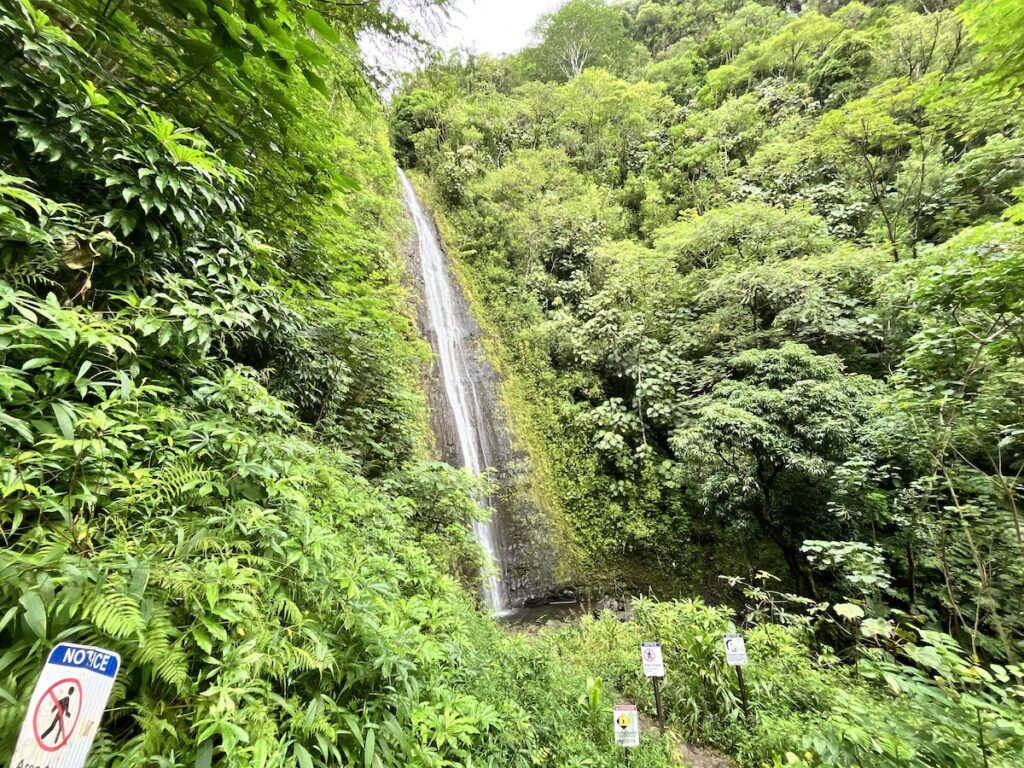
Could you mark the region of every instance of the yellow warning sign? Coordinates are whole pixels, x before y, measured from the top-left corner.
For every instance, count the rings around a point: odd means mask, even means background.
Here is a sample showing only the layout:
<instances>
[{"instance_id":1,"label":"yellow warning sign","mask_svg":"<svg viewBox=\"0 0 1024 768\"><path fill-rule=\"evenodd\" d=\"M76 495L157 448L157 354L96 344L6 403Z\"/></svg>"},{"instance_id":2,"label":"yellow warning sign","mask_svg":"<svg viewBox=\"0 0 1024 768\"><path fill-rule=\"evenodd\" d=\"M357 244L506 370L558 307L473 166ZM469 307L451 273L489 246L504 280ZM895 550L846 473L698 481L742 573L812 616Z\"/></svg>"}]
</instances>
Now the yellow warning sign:
<instances>
[{"instance_id":1,"label":"yellow warning sign","mask_svg":"<svg viewBox=\"0 0 1024 768\"><path fill-rule=\"evenodd\" d=\"M614 737L617 744L624 747L634 747L639 746L639 721L637 707L633 705L618 705L613 708L613 717Z\"/></svg>"}]
</instances>

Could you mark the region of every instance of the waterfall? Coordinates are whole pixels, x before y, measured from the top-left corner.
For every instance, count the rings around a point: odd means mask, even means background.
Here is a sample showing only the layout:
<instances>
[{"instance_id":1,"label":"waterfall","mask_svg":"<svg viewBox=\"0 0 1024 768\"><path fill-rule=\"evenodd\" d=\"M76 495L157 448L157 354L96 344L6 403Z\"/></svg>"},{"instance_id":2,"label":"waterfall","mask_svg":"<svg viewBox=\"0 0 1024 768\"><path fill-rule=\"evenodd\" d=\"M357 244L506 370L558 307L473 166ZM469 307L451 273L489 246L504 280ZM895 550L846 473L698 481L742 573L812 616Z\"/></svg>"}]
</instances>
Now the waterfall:
<instances>
[{"instance_id":1,"label":"waterfall","mask_svg":"<svg viewBox=\"0 0 1024 768\"><path fill-rule=\"evenodd\" d=\"M467 349L469 341L479 333L468 312L432 223L427 217L414 190L405 174L398 170L407 205L415 226L426 324L437 363L441 386L457 440L458 457L464 467L476 476L493 465L487 431L484 427L487 420L478 389L476 350ZM495 505L489 497L483 505L492 512L492 519L473 522L474 533L491 564L483 579L483 597L495 614L503 614L509 608L509 595L503 579L504 569L494 519Z\"/></svg>"}]
</instances>

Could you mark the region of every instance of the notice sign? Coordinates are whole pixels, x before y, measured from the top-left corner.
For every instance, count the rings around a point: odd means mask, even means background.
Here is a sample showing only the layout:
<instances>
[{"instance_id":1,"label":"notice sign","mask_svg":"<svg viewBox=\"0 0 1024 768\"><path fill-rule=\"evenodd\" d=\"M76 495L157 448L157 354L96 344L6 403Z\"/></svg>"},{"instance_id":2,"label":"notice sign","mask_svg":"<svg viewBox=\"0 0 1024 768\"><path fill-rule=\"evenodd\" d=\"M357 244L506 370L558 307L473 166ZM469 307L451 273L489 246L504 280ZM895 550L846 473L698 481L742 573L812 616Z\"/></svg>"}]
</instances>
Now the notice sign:
<instances>
[{"instance_id":1,"label":"notice sign","mask_svg":"<svg viewBox=\"0 0 1024 768\"><path fill-rule=\"evenodd\" d=\"M740 666L747 664L747 657L744 638L738 634L726 634L724 637L724 642L728 664L734 666Z\"/></svg>"},{"instance_id":2,"label":"notice sign","mask_svg":"<svg viewBox=\"0 0 1024 768\"><path fill-rule=\"evenodd\" d=\"M640 647L643 670L646 677L665 677L665 670L661 645L657 642L643 642Z\"/></svg>"},{"instance_id":3,"label":"notice sign","mask_svg":"<svg viewBox=\"0 0 1024 768\"><path fill-rule=\"evenodd\" d=\"M624 747L634 747L639 746L639 724L638 711L636 705L616 705L613 709L613 722L615 743Z\"/></svg>"},{"instance_id":4,"label":"notice sign","mask_svg":"<svg viewBox=\"0 0 1024 768\"><path fill-rule=\"evenodd\" d=\"M83 768L97 732L100 720L111 692L121 661L118 654L105 649L62 643L52 650L35 686L10 764L11 768Z\"/></svg>"}]
</instances>

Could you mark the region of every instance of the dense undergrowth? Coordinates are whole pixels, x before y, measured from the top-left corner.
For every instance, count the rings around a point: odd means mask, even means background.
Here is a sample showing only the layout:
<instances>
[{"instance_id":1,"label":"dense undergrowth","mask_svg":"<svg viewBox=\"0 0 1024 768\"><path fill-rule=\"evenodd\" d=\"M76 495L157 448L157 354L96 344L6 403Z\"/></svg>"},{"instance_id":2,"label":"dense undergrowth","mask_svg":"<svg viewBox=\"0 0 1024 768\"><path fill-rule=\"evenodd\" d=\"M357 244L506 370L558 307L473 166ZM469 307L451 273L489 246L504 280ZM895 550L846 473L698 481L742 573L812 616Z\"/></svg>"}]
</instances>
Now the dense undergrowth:
<instances>
[{"instance_id":1,"label":"dense undergrowth","mask_svg":"<svg viewBox=\"0 0 1024 768\"><path fill-rule=\"evenodd\" d=\"M744 629L750 662L745 668L750 701L750 720L743 717L736 676L725 660L721 636L736 629L732 610L689 600L637 602L635 621L623 622L607 613L597 620L585 619L581 627L554 630L540 639L589 675L589 689L601 691L610 686L638 702L649 714L654 712L653 688L637 667L637 648L642 641L660 637L668 673L660 686L670 731L694 742L716 744L747 766L911 766L915 768L1020 765L1024 749L1024 710L1012 668L977 664L947 635L930 631L903 632L885 639L874 633L850 642L858 634L855 621L830 619L823 606L808 605L793 595L785 595L758 585L745 585L748 609ZM826 635L837 641L833 647L821 641Z\"/></svg>"},{"instance_id":2,"label":"dense undergrowth","mask_svg":"<svg viewBox=\"0 0 1024 768\"><path fill-rule=\"evenodd\" d=\"M186 0L5 0L0 6L0 760L7 760L46 650L61 639L116 649L125 661L89 763L91 767L540 766L611 768L626 761L612 743L608 708L621 695L651 704L635 658L637 641L658 636L666 645L666 698L673 731L727 748L745 764L952 766L1018 766L1023 737L1018 668L979 662L929 626L947 616L932 592L914 606L924 615L898 622L878 608L891 595L875 581L862 582L837 609L748 585L743 588L755 722L744 725L718 643L734 616L698 602L641 602L635 623L600 619L533 637L503 633L457 576L476 572L480 554L470 538L473 480L427 457L418 367L426 354L402 308L397 245L406 235L385 121L360 69L353 40L363 29L401 38L409 31L388 5ZM574 291L592 291L567 265L592 259L590 246L608 234L634 237L637 261L675 292L670 269L645 251L667 211L681 202L646 182L637 207L623 203L624 186L600 169L629 167L633 143L610 154L595 136L582 143L565 132L571 153L593 153L583 174L557 146L465 175L466 190L483 184L490 213L520 249L557 239L542 268L526 258L502 309L487 285L508 280L508 267L463 256L464 270L509 348L519 393L537 377L538 409L524 413L534 441L567 423L596 385L589 372L549 366L549 322L571 323ZM672 474L663 485L609 473L605 448L593 451L590 430L573 430L564 446L580 484L564 483L569 464L553 460L549 486L566 518L587 530L606 500L614 525L599 530L578 569L599 572L617 529L627 549L663 537L664 553L716 528L694 520ZM960 558L946 583L975 632L957 631L994 659L1001 651L993 617L1003 618L1012 656L1019 643L1010 576L992 565L1003 545L991 528L972 526L981 582L963 574L964 541L948 551ZM992 263L1013 279L1017 239L1002 196L930 258L949 265L1000 237ZM748 353L727 364L750 369L750 387L804 365L832 385L841 378L839 361L791 344L775 359ZM736 202L789 248L811 243L821 259L837 238L806 210L784 214ZM991 301L1012 301L987 272L950 269L936 275L925 295L939 317L951 292L971 289L979 323ZM450 172L424 161L463 228L462 205L446 180L477 152L441 142L440 123L415 147L437 147ZM506 179L568 189L587 215L503 192ZM872 549L822 547L823 556L859 579L878 573ZM647 733L630 766L656 768L679 763L670 741ZM848 397L874 397L886 384L865 369ZM984 369L974 393L994 393L1010 366ZM946 512L974 519L984 488ZM983 354L1014 360L1014 346L1000 335ZM615 41L633 66L645 66L642 46ZM654 86L641 86L668 118L677 114ZM671 247L693 254L693 232L676 232ZM530 335L504 334L523 317L540 321ZM1010 130L991 157L1013 154ZM629 419L616 405L592 418ZM927 548L918 567L942 571ZM632 110L612 120L633 131ZM1014 50L1004 37L993 36L993 50ZM657 296L631 287L637 302Z\"/></svg>"},{"instance_id":3,"label":"dense undergrowth","mask_svg":"<svg viewBox=\"0 0 1024 768\"><path fill-rule=\"evenodd\" d=\"M533 452L550 471L551 505L572 526L584 585L738 599L717 577L768 569L808 598L853 601L879 619L895 608L954 635L979 656L1015 661L1024 653L1024 581L1020 511L1021 347L1021 129L1019 6L1013 4L822 1L791 14L771 0L692 0L619 5L577 0L540 20L536 45L510 57L440 57L409 77L392 105L392 135L400 160L430 178L422 184L445 213L451 246L472 295L496 336Z\"/></svg>"},{"instance_id":4,"label":"dense undergrowth","mask_svg":"<svg viewBox=\"0 0 1024 768\"><path fill-rule=\"evenodd\" d=\"M1022 6L1013 2L690 0L615 3L570 0L537 22L534 46L500 59L461 53L435 59L407 78L390 114L394 147L436 209L461 275L494 341L523 437L545 474L546 501L571 530L581 589L698 596L736 607L754 646L755 724L743 726L717 645L732 616L726 610L683 601L645 605L635 625L598 621L547 639L592 674L635 696L645 696L634 659L636 642L659 637L666 645L671 719L686 736L721 744L750 764L970 766L1023 764L1020 662L1024 649L1024 552L1020 518L1022 321L1019 287L1024 279Z\"/></svg>"},{"instance_id":5,"label":"dense undergrowth","mask_svg":"<svg viewBox=\"0 0 1024 768\"><path fill-rule=\"evenodd\" d=\"M90 766L520 766L588 760L611 765L620 757L582 734L571 715L585 679L539 649L505 637L452 573L474 571L479 555L469 535L471 480L427 457L417 365L424 356L411 322L399 312L397 244L406 232L384 120L353 61L353 35L365 27L400 34L402 22L376 5L138 2L103 4L15 0L0 11L0 561L0 760L7 760L47 649L61 639L113 648L124 661Z\"/></svg>"}]
</instances>

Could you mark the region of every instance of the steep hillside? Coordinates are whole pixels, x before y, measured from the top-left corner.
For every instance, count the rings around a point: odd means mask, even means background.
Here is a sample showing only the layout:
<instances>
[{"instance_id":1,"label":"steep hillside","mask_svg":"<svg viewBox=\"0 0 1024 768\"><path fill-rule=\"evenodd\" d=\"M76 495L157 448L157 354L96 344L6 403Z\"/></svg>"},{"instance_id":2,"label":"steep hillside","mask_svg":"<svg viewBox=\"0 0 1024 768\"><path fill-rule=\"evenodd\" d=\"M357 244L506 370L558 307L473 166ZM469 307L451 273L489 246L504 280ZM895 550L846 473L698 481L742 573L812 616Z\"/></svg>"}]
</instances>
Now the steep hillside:
<instances>
[{"instance_id":1,"label":"steep hillside","mask_svg":"<svg viewBox=\"0 0 1024 768\"><path fill-rule=\"evenodd\" d=\"M17 0L0 11L0 597L0 760L6 764L48 648L61 639L115 649L125 661L89 764L93 766L534 766L535 754L599 756L601 747L569 716L586 681L547 650L504 638L453 573L474 573L481 557L470 535L473 484L459 472L426 457L424 408L417 366L425 354L410 320L399 313L398 246L408 234L380 106L351 62L355 30L377 27L398 34L403 22L374 5L344 10L332 4L39 3Z\"/></svg>"},{"instance_id":2,"label":"steep hillside","mask_svg":"<svg viewBox=\"0 0 1024 768\"><path fill-rule=\"evenodd\" d=\"M360 32L408 41L409 25L390 3L277 0L5 0L0 10L0 755L6 765L47 651L62 640L114 649L124 660L88 768L507 768L665 768L683 763L677 741L713 743L743 766L1017 768L1024 746L1018 514L1020 206L1019 38L1001 20L1016 4L972 2L973 31L948 10L835 2L794 16L769 3L699 0L626 8L578 0L540 22L538 46L510 59L439 62L412 77L386 118L356 52ZM478 605L482 554L471 533L481 483L430 456L421 372L430 355L410 316L399 256L411 233L397 185L395 154L432 188L483 324L494 333L524 436L547 474L539 480L579 552L577 583L598 594L622 584L731 601L637 599L630 620L606 614L534 632L508 632ZM610 705L629 700L653 708L637 644L663 640L668 735L648 730L628 755L613 740ZM721 634L738 629L748 636L751 719L745 719ZM589 23L602 32L593 51L571 43ZM768 589L760 567L775 568L788 584ZM416 0L404 12L431 15L445 6Z\"/></svg>"},{"instance_id":3,"label":"steep hillside","mask_svg":"<svg viewBox=\"0 0 1024 768\"><path fill-rule=\"evenodd\" d=\"M953 633L982 655L1016 661L1024 651L1024 579L1018 480L1021 468L1021 308L1013 287L1021 281L1022 108L1011 27L1020 14L1012 3L975 3L975 16L916 2L820 2L795 15L771 0L692 0L625 5L573 0L537 23L537 45L511 57L437 60L410 77L392 106L392 132L400 160L429 174L465 275L513 373L535 452L554 470L551 497L589 560L579 581L605 589L654 588L660 594L702 594L720 600L736 597L718 577L772 571L792 590L814 599L850 598L927 615L927 624ZM1000 13L1009 21L992 36Z\"/></svg>"}]
</instances>

